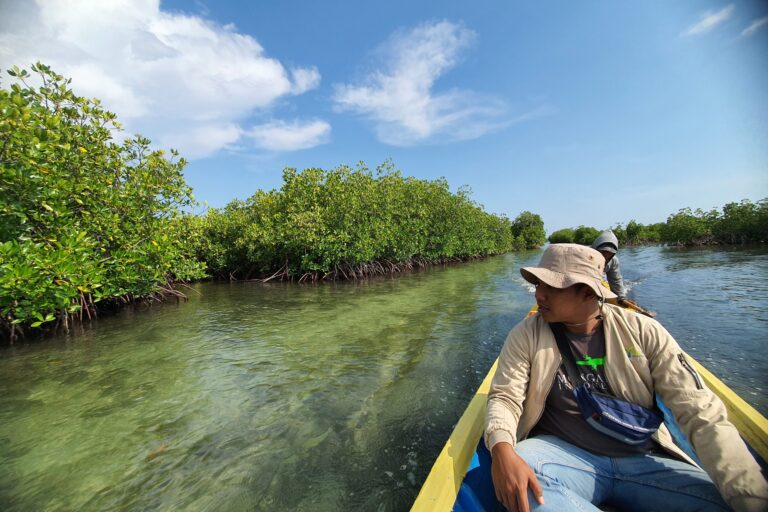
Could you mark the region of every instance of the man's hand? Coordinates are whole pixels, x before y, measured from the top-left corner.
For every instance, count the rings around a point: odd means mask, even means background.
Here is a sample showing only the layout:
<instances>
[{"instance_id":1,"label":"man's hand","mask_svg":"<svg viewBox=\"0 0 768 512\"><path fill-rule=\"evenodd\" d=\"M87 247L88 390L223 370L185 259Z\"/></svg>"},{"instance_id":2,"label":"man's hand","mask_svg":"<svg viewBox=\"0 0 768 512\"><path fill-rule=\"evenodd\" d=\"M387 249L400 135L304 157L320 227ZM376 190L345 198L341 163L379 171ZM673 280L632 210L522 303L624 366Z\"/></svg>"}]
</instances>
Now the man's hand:
<instances>
[{"instance_id":1,"label":"man's hand","mask_svg":"<svg viewBox=\"0 0 768 512\"><path fill-rule=\"evenodd\" d=\"M539 504L544 504L543 492L533 471L523 459L517 454L509 443L501 442L492 447L492 478L497 499L511 512L529 512L529 507L527 493L529 486Z\"/></svg>"}]
</instances>

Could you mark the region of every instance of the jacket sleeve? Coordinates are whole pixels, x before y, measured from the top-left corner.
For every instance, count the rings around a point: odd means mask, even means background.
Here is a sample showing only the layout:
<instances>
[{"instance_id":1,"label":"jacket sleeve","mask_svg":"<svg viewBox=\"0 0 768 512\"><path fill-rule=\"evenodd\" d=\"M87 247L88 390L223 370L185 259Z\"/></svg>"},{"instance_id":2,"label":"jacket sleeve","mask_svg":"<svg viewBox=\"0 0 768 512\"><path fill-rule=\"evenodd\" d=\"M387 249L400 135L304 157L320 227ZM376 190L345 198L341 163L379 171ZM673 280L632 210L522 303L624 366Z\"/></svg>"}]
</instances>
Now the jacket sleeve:
<instances>
[{"instance_id":1,"label":"jacket sleeve","mask_svg":"<svg viewBox=\"0 0 768 512\"><path fill-rule=\"evenodd\" d=\"M749 452L738 431L728 420L724 404L704 383L672 336L658 323L649 319L643 326L646 342L654 387L656 391L673 414L683 433L687 436L700 460L703 468L712 479L726 502L737 511L764 510L768 507L768 486L759 466Z\"/></svg>"},{"instance_id":2,"label":"jacket sleeve","mask_svg":"<svg viewBox=\"0 0 768 512\"><path fill-rule=\"evenodd\" d=\"M519 420L522 414L524 401L530 374L530 357L526 348L526 337L530 335L530 328L526 329L524 320L518 324L508 335L499 357L499 363L489 391L486 418L485 443L490 452L498 442L506 442L514 446L517 440L516 433Z\"/></svg>"},{"instance_id":3,"label":"jacket sleeve","mask_svg":"<svg viewBox=\"0 0 768 512\"><path fill-rule=\"evenodd\" d=\"M620 265L618 255L615 255L608 263L606 267L606 276L611 290L617 295L619 299L626 299L626 290L623 282L623 278L620 269Z\"/></svg>"}]
</instances>

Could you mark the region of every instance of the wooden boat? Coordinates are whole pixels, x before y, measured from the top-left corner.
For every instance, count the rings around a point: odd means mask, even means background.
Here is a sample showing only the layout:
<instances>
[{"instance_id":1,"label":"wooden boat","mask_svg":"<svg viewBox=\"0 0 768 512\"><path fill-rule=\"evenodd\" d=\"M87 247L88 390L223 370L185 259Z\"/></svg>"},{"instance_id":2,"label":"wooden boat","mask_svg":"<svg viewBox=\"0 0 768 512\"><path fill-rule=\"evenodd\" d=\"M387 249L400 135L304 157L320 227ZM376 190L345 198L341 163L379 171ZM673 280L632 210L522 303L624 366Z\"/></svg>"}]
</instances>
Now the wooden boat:
<instances>
[{"instance_id":1,"label":"wooden boat","mask_svg":"<svg viewBox=\"0 0 768 512\"><path fill-rule=\"evenodd\" d=\"M410 512L474 511L498 510L490 472L491 457L482 440L488 394L498 363L497 359L476 392L435 462L412 507ZM747 403L704 367L688 355L707 386L722 399L727 409L730 421L736 426L759 464L765 469L768 458L768 420ZM674 423L670 412L662 406L666 423L677 444L697 460L687 440ZM535 305L527 316L537 313Z\"/></svg>"}]
</instances>

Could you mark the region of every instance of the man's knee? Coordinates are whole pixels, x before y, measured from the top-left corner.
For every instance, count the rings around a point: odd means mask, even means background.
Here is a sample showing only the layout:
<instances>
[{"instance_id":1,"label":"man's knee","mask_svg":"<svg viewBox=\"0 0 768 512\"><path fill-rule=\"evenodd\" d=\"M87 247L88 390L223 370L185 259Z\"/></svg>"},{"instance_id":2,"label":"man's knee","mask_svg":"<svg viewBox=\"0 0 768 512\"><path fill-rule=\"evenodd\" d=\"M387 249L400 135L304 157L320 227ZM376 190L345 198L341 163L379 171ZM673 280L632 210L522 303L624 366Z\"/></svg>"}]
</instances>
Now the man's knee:
<instances>
[{"instance_id":1,"label":"man's knee","mask_svg":"<svg viewBox=\"0 0 768 512\"><path fill-rule=\"evenodd\" d=\"M531 438L518 443L515 448L516 453L526 462L537 475L540 475L540 471L544 463L551 458L550 445L536 438Z\"/></svg>"}]
</instances>

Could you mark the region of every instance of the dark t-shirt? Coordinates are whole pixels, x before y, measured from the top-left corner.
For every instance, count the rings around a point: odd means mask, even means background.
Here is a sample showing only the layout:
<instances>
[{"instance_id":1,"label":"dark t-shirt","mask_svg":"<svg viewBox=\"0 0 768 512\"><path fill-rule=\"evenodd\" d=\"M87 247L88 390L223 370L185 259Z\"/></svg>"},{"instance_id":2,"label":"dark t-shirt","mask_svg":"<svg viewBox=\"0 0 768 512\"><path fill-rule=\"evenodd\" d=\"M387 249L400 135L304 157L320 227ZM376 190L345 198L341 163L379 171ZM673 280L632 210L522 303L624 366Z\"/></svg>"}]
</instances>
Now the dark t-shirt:
<instances>
[{"instance_id":1,"label":"dark t-shirt","mask_svg":"<svg viewBox=\"0 0 768 512\"><path fill-rule=\"evenodd\" d=\"M532 436L544 434L554 435L570 443L594 453L607 456L624 456L655 451L656 443L651 440L642 445L636 446L623 443L597 431L582 418L565 368L562 364L556 374L554 383L547 398L543 415L532 431ZM596 391L614 396L605 377L605 342L602 324L597 330L590 334L580 335L565 331L575 358L582 381L588 387Z\"/></svg>"}]
</instances>

